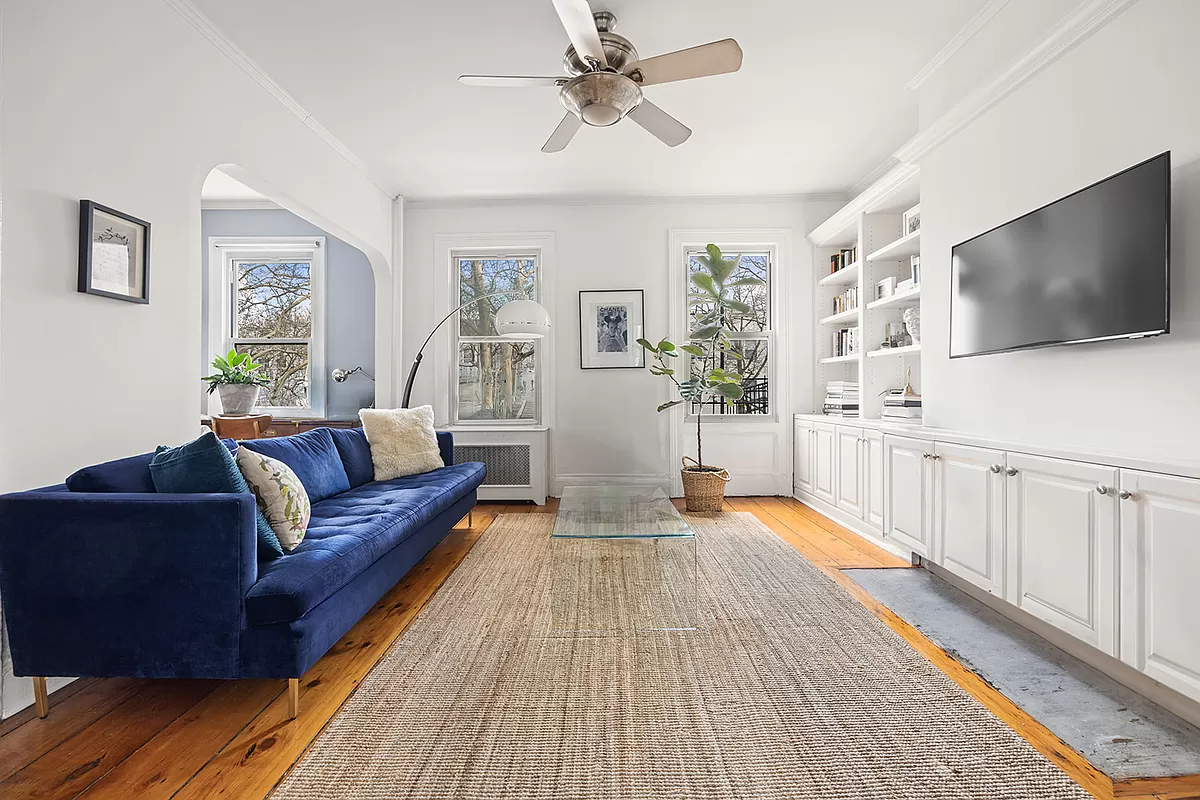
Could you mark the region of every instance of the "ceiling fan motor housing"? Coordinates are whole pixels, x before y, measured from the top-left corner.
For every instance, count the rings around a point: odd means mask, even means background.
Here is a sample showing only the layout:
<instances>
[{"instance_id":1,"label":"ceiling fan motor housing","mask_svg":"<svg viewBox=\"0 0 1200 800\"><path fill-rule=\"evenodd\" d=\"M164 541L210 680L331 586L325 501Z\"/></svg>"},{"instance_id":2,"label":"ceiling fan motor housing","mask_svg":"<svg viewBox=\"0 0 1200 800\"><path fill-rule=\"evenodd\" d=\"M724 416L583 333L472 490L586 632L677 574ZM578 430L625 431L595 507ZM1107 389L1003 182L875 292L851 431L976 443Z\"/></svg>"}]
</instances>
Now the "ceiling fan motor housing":
<instances>
[{"instance_id":1,"label":"ceiling fan motor housing","mask_svg":"<svg viewBox=\"0 0 1200 800\"><path fill-rule=\"evenodd\" d=\"M616 22L615 16L605 10L593 13L604 54L610 69L620 72L638 61L637 51L629 40L613 32ZM568 75L579 75L592 71L592 66L579 56L574 46L570 46L564 54L563 66Z\"/></svg>"},{"instance_id":2,"label":"ceiling fan motor housing","mask_svg":"<svg viewBox=\"0 0 1200 800\"><path fill-rule=\"evenodd\" d=\"M641 103L643 95L640 86L630 78L615 72L592 72L575 77L560 90L560 99L565 108L579 117L586 124L597 127L606 127L617 123Z\"/></svg>"}]
</instances>

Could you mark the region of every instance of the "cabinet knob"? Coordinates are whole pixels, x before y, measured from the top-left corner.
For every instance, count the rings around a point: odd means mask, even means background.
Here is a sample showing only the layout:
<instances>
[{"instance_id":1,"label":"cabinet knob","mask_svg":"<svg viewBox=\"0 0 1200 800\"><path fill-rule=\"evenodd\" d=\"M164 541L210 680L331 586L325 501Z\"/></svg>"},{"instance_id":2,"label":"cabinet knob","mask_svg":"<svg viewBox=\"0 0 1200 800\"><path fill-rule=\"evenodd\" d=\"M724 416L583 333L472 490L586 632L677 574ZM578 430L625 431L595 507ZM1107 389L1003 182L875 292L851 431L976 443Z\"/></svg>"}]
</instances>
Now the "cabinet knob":
<instances>
[{"instance_id":1,"label":"cabinet knob","mask_svg":"<svg viewBox=\"0 0 1200 800\"><path fill-rule=\"evenodd\" d=\"M922 458L926 460L927 460L931 459L932 455L931 453L923 453Z\"/></svg>"},{"instance_id":2,"label":"cabinet knob","mask_svg":"<svg viewBox=\"0 0 1200 800\"><path fill-rule=\"evenodd\" d=\"M1109 488L1101 483L1096 486L1096 492L1101 495L1107 495L1109 492Z\"/></svg>"},{"instance_id":3,"label":"cabinet knob","mask_svg":"<svg viewBox=\"0 0 1200 800\"><path fill-rule=\"evenodd\" d=\"M941 456L937 454L930 454L929 459L935 461L940 460Z\"/></svg>"},{"instance_id":4,"label":"cabinet knob","mask_svg":"<svg viewBox=\"0 0 1200 800\"><path fill-rule=\"evenodd\" d=\"M1014 467L1008 467L1006 470L1006 474L1011 477L1018 474L1018 469Z\"/></svg>"},{"instance_id":5,"label":"cabinet knob","mask_svg":"<svg viewBox=\"0 0 1200 800\"><path fill-rule=\"evenodd\" d=\"M1120 490L1118 495L1121 500L1127 500L1136 499L1134 493L1130 491L1126 490Z\"/></svg>"},{"instance_id":6,"label":"cabinet knob","mask_svg":"<svg viewBox=\"0 0 1200 800\"><path fill-rule=\"evenodd\" d=\"M994 464L990 466L990 470L993 474L997 474L1002 473L1003 469L1002 465L998 464Z\"/></svg>"}]
</instances>

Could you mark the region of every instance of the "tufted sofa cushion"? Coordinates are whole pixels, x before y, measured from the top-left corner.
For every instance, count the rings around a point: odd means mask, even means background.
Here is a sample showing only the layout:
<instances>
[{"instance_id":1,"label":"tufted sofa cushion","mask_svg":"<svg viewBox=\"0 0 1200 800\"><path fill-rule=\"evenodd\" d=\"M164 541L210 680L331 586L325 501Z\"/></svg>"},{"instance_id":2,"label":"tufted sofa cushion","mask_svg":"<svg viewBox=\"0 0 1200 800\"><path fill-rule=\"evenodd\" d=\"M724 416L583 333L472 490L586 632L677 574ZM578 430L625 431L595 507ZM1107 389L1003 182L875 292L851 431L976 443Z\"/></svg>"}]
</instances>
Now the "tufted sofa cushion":
<instances>
[{"instance_id":1,"label":"tufted sofa cushion","mask_svg":"<svg viewBox=\"0 0 1200 800\"><path fill-rule=\"evenodd\" d=\"M257 582L246 597L247 622L252 626L297 620L354 579L361 572L412 534L478 487L486 472L482 463L467 463L388 481L368 483L313 504L307 535L296 550L282 558L261 565Z\"/></svg>"}]
</instances>

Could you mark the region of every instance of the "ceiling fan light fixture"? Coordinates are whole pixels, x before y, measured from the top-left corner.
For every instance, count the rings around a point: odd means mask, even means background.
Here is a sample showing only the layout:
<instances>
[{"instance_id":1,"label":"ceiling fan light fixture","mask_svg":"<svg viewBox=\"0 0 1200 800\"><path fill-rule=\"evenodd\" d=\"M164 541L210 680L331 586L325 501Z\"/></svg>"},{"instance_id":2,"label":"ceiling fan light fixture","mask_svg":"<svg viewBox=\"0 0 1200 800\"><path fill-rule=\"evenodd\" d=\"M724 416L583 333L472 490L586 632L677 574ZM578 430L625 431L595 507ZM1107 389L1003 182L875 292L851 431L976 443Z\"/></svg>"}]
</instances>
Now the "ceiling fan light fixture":
<instances>
[{"instance_id":1,"label":"ceiling fan light fixture","mask_svg":"<svg viewBox=\"0 0 1200 800\"><path fill-rule=\"evenodd\" d=\"M606 127L617 123L642 102L642 92L636 82L622 74L611 72L593 72L578 76L562 87L560 98L565 108L579 117L589 126Z\"/></svg>"}]
</instances>

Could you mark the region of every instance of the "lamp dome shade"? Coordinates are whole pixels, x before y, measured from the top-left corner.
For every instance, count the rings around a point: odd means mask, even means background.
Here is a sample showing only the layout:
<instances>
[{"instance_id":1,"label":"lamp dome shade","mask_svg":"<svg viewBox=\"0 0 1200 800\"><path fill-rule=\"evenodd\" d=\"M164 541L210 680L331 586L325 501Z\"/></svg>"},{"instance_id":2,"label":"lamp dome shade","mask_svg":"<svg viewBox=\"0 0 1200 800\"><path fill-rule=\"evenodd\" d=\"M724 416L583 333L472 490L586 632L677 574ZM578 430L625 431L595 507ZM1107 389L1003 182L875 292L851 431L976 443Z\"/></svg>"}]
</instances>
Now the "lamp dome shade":
<instances>
[{"instance_id":1,"label":"lamp dome shade","mask_svg":"<svg viewBox=\"0 0 1200 800\"><path fill-rule=\"evenodd\" d=\"M527 299L516 299L501 306L497 311L495 317L495 326L498 336L515 339L536 339L548 336L551 328L549 312L540 304Z\"/></svg>"}]
</instances>

